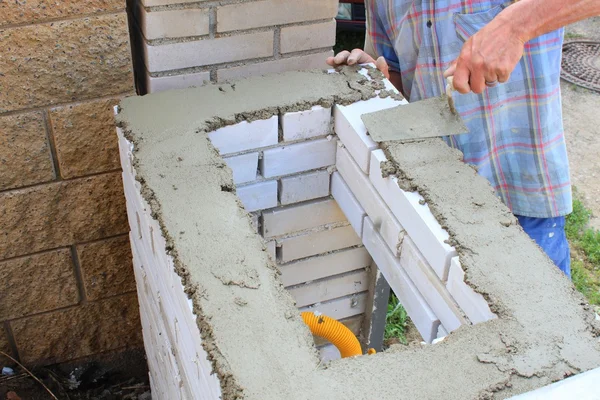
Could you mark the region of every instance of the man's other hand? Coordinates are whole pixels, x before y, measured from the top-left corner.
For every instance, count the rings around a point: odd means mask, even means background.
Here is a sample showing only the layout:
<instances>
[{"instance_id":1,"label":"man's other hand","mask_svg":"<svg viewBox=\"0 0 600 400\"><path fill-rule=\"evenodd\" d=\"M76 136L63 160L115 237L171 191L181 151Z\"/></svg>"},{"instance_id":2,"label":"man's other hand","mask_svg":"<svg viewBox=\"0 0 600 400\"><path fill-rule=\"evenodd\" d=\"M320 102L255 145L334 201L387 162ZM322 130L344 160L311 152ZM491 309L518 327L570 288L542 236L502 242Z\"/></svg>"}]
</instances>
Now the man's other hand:
<instances>
[{"instance_id":1,"label":"man's other hand","mask_svg":"<svg viewBox=\"0 0 600 400\"><path fill-rule=\"evenodd\" d=\"M326 61L327 64L333 67L338 67L344 65L351 65L373 63L384 75L388 79L390 78L388 65L384 57L380 57L376 60L361 49L354 49L352 52L345 50L332 57L328 57Z\"/></svg>"}]
</instances>

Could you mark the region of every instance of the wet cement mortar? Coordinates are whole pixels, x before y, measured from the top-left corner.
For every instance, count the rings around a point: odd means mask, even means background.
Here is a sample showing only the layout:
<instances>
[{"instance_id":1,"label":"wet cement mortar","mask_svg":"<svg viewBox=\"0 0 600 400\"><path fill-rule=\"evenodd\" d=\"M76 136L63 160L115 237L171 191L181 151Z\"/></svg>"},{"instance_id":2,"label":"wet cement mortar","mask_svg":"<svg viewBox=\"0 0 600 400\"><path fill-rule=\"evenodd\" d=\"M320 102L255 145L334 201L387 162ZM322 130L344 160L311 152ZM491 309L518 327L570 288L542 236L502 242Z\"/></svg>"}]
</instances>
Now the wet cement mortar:
<instances>
[{"instance_id":1,"label":"wet cement mortar","mask_svg":"<svg viewBox=\"0 0 600 400\"><path fill-rule=\"evenodd\" d=\"M223 399L366 399L429 398L466 399L503 398L532 389L600 365L599 325L582 298L534 243L529 240L507 208L495 196L489 184L461 160L461 155L438 139L408 143L382 143L393 165L386 165L386 171L396 173L404 189L418 190L449 234L460 255L469 283L486 297L500 319L457 330L436 346L416 347L338 361L325 366L320 363L311 337L266 251L262 238L254 231L250 219L237 198L231 172L208 139L207 132L239 121L262 119L290 111L306 110L315 105L347 104L374 96L381 84L366 81L353 69L344 69L339 75L320 72L296 72L244 80L236 83L165 92L122 100L117 120L128 139L134 143L135 168L143 193L160 225L188 295L192 298L204 347L222 387Z\"/></svg>"}]
</instances>

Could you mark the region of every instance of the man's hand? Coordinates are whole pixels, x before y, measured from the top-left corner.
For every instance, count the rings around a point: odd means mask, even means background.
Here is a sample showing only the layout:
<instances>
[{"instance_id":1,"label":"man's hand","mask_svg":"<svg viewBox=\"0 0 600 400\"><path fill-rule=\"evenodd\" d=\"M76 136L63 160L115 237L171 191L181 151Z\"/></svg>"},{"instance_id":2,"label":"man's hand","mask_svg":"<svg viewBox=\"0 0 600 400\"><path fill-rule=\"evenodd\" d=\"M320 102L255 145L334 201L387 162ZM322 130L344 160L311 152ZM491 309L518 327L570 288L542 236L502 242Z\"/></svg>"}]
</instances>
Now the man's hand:
<instances>
[{"instance_id":1,"label":"man's hand","mask_svg":"<svg viewBox=\"0 0 600 400\"><path fill-rule=\"evenodd\" d=\"M371 63L375 64L376 68L380 70L388 80L390 77L388 64L383 57L380 57L376 60L361 49L355 49L351 52L345 50L339 53L334 57L328 57L326 61L327 64L333 67L337 67L343 65L351 65Z\"/></svg>"},{"instance_id":2,"label":"man's hand","mask_svg":"<svg viewBox=\"0 0 600 400\"><path fill-rule=\"evenodd\" d=\"M460 55L444 73L444 77L454 76L454 86L457 91L464 94L471 92L481 94L487 86L492 87L499 83L503 83L507 81L523 54L525 41L521 39L518 33L512 26L511 22L498 15L495 19L468 39L461 51Z\"/></svg>"}]
</instances>

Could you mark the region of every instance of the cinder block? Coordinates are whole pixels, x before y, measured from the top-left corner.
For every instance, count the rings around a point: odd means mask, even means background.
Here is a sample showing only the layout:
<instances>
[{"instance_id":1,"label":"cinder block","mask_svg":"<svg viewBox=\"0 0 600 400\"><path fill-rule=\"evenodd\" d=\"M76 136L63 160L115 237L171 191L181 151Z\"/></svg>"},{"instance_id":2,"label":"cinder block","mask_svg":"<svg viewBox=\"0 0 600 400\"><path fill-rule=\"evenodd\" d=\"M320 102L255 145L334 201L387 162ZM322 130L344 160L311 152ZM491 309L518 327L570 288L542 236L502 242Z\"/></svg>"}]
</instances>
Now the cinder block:
<instances>
[{"instance_id":1,"label":"cinder block","mask_svg":"<svg viewBox=\"0 0 600 400\"><path fill-rule=\"evenodd\" d=\"M341 141L348 150L356 162L364 173L369 173L369 164L371 151L377 148L378 144L367 134L367 130L361 118L362 114L373 112L394 107L402 103L389 97L384 99L376 97L365 101L360 101L347 106L337 105L334 108L334 129Z\"/></svg>"},{"instance_id":2,"label":"cinder block","mask_svg":"<svg viewBox=\"0 0 600 400\"><path fill-rule=\"evenodd\" d=\"M336 28L335 18L327 22L316 24L287 27L281 28L280 47L281 53L287 53L320 48L331 47L335 44Z\"/></svg>"},{"instance_id":3,"label":"cinder block","mask_svg":"<svg viewBox=\"0 0 600 400\"><path fill-rule=\"evenodd\" d=\"M217 80L220 82L229 80L240 79L252 76L259 76L297 70L327 69L328 67L325 61L328 57L333 55L333 51L322 52L298 56L281 58L276 60L244 65L237 67L231 67L217 70Z\"/></svg>"},{"instance_id":4,"label":"cinder block","mask_svg":"<svg viewBox=\"0 0 600 400\"><path fill-rule=\"evenodd\" d=\"M209 31L209 8L199 9L174 9L148 12L140 3L139 7L138 22L144 37L148 40L208 35Z\"/></svg>"},{"instance_id":5,"label":"cinder block","mask_svg":"<svg viewBox=\"0 0 600 400\"><path fill-rule=\"evenodd\" d=\"M491 311L487 302L483 296L472 289L464 280L465 274L458 257L454 257L451 261L450 271L448 276L447 289L459 306L464 312L471 322L475 324L497 318L497 316Z\"/></svg>"},{"instance_id":6,"label":"cinder block","mask_svg":"<svg viewBox=\"0 0 600 400\"><path fill-rule=\"evenodd\" d=\"M365 175L353 159L347 149L339 148L337 154L337 159L336 166L340 174L356 198L367 214L379 227L378 229L384 240L395 256L398 256L401 244L404 237L404 229L396 219L369 180L368 176Z\"/></svg>"},{"instance_id":7,"label":"cinder block","mask_svg":"<svg viewBox=\"0 0 600 400\"><path fill-rule=\"evenodd\" d=\"M260 170L265 178L274 177L326 167L335 164L335 158L337 146L337 139L333 138L331 139L325 138L316 140L265 150L260 165Z\"/></svg>"},{"instance_id":8,"label":"cinder block","mask_svg":"<svg viewBox=\"0 0 600 400\"><path fill-rule=\"evenodd\" d=\"M210 82L210 71L203 71L201 72L186 74L172 75L156 77L152 77L149 73L146 73L146 86L148 93L153 93L175 89L183 89L191 87L197 87L202 86L209 82Z\"/></svg>"},{"instance_id":9,"label":"cinder block","mask_svg":"<svg viewBox=\"0 0 600 400\"><path fill-rule=\"evenodd\" d=\"M237 188L236 191L240 200L248 212L272 208L277 206L277 181L266 181Z\"/></svg>"},{"instance_id":10,"label":"cinder block","mask_svg":"<svg viewBox=\"0 0 600 400\"><path fill-rule=\"evenodd\" d=\"M455 249L446 243L449 237L448 233L442 228L433 215L418 193L405 192L398 185L396 176L382 177L381 163L388 160L382 150L372 151L370 180L392 212L397 218L441 280L445 281L447 277L450 259L456 255Z\"/></svg>"},{"instance_id":11,"label":"cinder block","mask_svg":"<svg viewBox=\"0 0 600 400\"><path fill-rule=\"evenodd\" d=\"M423 338L427 343L431 343L437 336L437 331L440 324L438 317L433 312L428 304L400 264L400 260L394 256L385 243L382 238L375 230L372 221L367 216L364 221L364 227L363 242L376 264L395 294L396 294Z\"/></svg>"},{"instance_id":12,"label":"cinder block","mask_svg":"<svg viewBox=\"0 0 600 400\"><path fill-rule=\"evenodd\" d=\"M278 117L274 116L264 120L258 120L251 122L243 121L237 124L223 127L209 133L208 136L215 148L223 155L250 150L273 145L278 144Z\"/></svg>"},{"instance_id":13,"label":"cinder block","mask_svg":"<svg viewBox=\"0 0 600 400\"><path fill-rule=\"evenodd\" d=\"M337 10L337 0L323 0L316 2L311 2L310 5L294 0L266 0L264 1L238 3L229 5L222 6L217 8L217 32L225 32L229 31L250 29L275 25L280 25L315 20L329 19L335 17Z\"/></svg>"},{"instance_id":14,"label":"cinder block","mask_svg":"<svg viewBox=\"0 0 600 400\"><path fill-rule=\"evenodd\" d=\"M297 307L301 307L330 300L357 293L363 292L369 290L369 279L366 270L360 270L340 276L329 278L315 282L304 284L290 288L288 290L296 302Z\"/></svg>"},{"instance_id":15,"label":"cinder block","mask_svg":"<svg viewBox=\"0 0 600 400\"><path fill-rule=\"evenodd\" d=\"M328 135L331 133L331 108L324 108L318 105L312 107L310 110L286 113L282 116L281 121L284 141L293 141Z\"/></svg>"},{"instance_id":16,"label":"cinder block","mask_svg":"<svg viewBox=\"0 0 600 400\"><path fill-rule=\"evenodd\" d=\"M316 304L312 306L304 307L300 308L300 311L308 311L312 312L316 311L322 314L338 320L361 314L365 312L367 300L368 300L368 292L362 292L364 293L355 294L330 301Z\"/></svg>"},{"instance_id":17,"label":"cinder block","mask_svg":"<svg viewBox=\"0 0 600 400\"><path fill-rule=\"evenodd\" d=\"M284 239L277 242L281 244L281 261L286 262L298 259L354 246L361 244L361 240L356 234L351 226L345 226L302 235Z\"/></svg>"},{"instance_id":18,"label":"cinder block","mask_svg":"<svg viewBox=\"0 0 600 400\"><path fill-rule=\"evenodd\" d=\"M268 211L263 213L263 236L267 238L284 235L328 224L346 221L346 217L335 201L331 199L321 199L302 204L284 207Z\"/></svg>"},{"instance_id":19,"label":"cinder block","mask_svg":"<svg viewBox=\"0 0 600 400\"><path fill-rule=\"evenodd\" d=\"M450 332L454 331L462 325L468 323L463 316L451 295L422 255L416 246L408 236L403 242L400 263L429 305L446 329Z\"/></svg>"},{"instance_id":20,"label":"cinder block","mask_svg":"<svg viewBox=\"0 0 600 400\"><path fill-rule=\"evenodd\" d=\"M372 261L370 255L363 246L358 248L348 249L321 256L313 257L308 259L279 266L282 282L286 287L348 272L368 267Z\"/></svg>"},{"instance_id":21,"label":"cinder block","mask_svg":"<svg viewBox=\"0 0 600 400\"><path fill-rule=\"evenodd\" d=\"M156 45L150 45L144 42L145 54L145 64L148 71L152 73L156 72L224 63L263 57L273 56L273 47L274 35L273 31L265 31L217 38Z\"/></svg>"},{"instance_id":22,"label":"cinder block","mask_svg":"<svg viewBox=\"0 0 600 400\"><path fill-rule=\"evenodd\" d=\"M366 213L345 182L339 173L340 172L333 172L331 180L331 189L332 195L359 237L362 237L363 219L366 215Z\"/></svg>"},{"instance_id":23,"label":"cinder block","mask_svg":"<svg viewBox=\"0 0 600 400\"><path fill-rule=\"evenodd\" d=\"M287 177L281 179L280 188L280 201L282 205L286 205L327 196L329 195L330 179L330 175L328 171L317 171L294 176Z\"/></svg>"},{"instance_id":24,"label":"cinder block","mask_svg":"<svg viewBox=\"0 0 600 400\"><path fill-rule=\"evenodd\" d=\"M253 181L257 179L258 164L259 154L256 152L230 157L224 157L224 160L231 169L233 173L233 180L236 185Z\"/></svg>"}]
</instances>

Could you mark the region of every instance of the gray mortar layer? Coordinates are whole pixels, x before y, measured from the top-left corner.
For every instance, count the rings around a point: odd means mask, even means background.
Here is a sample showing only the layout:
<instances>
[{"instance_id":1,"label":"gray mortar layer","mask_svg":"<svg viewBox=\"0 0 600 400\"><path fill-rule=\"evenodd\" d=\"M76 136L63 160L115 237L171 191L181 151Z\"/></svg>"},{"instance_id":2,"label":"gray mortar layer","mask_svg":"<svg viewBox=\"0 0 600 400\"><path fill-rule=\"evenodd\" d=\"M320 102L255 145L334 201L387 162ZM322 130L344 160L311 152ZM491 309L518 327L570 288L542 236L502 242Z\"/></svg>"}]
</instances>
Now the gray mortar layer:
<instances>
[{"instance_id":1,"label":"gray mortar layer","mask_svg":"<svg viewBox=\"0 0 600 400\"><path fill-rule=\"evenodd\" d=\"M600 366L599 326L581 295L519 227L509 210L497 199L487 181L461 161L461 155L438 140L401 144L383 144L405 189L419 190L457 247L469 283L485 296L500 319L457 330L441 343L423 348L408 348L320 365L309 333L266 252L263 240L256 234L235 193L231 172L207 138L206 132L244 120L266 118L283 112L309 109L313 105L345 104L373 95L372 86L350 69L339 75L317 72L295 72L241 81L231 85L215 85L124 99L117 120L135 146L135 166L145 199L150 203L154 217L158 220L188 294L192 297L204 346L220 380L224 399L431 399L503 398L548 384L569 375Z\"/></svg>"}]
</instances>

